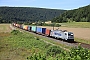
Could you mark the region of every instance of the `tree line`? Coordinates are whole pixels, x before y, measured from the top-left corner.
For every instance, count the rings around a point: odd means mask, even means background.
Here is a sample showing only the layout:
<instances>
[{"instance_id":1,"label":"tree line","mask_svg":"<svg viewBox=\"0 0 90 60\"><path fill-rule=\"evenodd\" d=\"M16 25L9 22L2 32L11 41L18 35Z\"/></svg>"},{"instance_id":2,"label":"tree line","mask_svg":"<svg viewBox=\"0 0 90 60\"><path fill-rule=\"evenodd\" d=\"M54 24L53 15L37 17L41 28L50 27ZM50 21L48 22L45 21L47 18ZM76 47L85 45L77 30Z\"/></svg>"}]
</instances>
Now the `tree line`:
<instances>
[{"instance_id":1,"label":"tree line","mask_svg":"<svg viewBox=\"0 0 90 60\"><path fill-rule=\"evenodd\" d=\"M60 15L61 14L67 10L63 10L51 9L40 8L28 7L0 7L0 23L9 23L13 22L22 23L30 23L38 21L45 21L53 19L55 17Z\"/></svg>"}]
</instances>

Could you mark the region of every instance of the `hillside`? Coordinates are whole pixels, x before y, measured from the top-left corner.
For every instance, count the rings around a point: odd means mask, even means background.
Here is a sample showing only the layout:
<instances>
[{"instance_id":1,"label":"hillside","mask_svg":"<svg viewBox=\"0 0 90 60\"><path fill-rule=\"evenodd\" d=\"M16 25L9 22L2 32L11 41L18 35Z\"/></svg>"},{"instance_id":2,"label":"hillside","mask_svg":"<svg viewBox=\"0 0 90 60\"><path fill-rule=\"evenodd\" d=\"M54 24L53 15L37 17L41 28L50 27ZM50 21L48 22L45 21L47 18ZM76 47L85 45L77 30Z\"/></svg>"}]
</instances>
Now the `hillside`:
<instances>
[{"instance_id":1,"label":"hillside","mask_svg":"<svg viewBox=\"0 0 90 60\"><path fill-rule=\"evenodd\" d=\"M53 18L60 15L62 13L66 11L67 10L63 10L49 9L40 8L28 7L0 7L0 23L5 23L18 22L23 22L21 23L26 22L30 23L29 22L43 21L51 20Z\"/></svg>"},{"instance_id":2,"label":"hillside","mask_svg":"<svg viewBox=\"0 0 90 60\"><path fill-rule=\"evenodd\" d=\"M60 23L65 22L70 22L74 21L79 22L90 22L90 5L87 6L78 8L79 9L70 10L65 12L58 17L55 18L51 21L54 22L62 22Z\"/></svg>"}]
</instances>

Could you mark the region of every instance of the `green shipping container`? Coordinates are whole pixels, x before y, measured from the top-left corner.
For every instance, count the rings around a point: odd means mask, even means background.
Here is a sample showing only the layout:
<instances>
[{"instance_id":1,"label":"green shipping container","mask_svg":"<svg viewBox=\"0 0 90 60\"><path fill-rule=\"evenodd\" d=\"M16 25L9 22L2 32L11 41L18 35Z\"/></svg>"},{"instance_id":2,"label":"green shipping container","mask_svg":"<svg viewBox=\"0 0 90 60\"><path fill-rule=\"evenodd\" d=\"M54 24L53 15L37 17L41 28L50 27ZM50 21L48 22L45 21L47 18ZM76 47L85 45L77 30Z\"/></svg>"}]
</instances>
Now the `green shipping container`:
<instances>
[{"instance_id":1,"label":"green shipping container","mask_svg":"<svg viewBox=\"0 0 90 60\"><path fill-rule=\"evenodd\" d=\"M31 30L34 32L36 32L36 26L32 26Z\"/></svg>"}]
</instances>

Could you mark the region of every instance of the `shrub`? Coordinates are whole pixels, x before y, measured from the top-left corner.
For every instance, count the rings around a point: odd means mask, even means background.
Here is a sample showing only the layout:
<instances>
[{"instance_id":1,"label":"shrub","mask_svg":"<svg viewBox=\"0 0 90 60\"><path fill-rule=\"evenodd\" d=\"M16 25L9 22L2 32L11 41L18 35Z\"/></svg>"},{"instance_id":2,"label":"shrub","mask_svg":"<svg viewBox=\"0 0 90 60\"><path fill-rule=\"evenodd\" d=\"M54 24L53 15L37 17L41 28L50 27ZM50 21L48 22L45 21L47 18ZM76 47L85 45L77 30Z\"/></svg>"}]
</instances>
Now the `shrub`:
<instances>
[{"instance_id":1,"label":"shrub","mask_svg":"<svg viewBox=\"0 0 90 60\"><path fill-rule=\"evenodd\" d=\"M35 53L31 56L26 58L29 60L46 60L46 56L45 55L41 55L40 53L37 54Z\"/></svg>"},{"instance_id":2,"label":"shrub","mask_svg":"<svg viewBox=\"0 0 90 60\"><path fill-rule=\"evenodd\" d=\"M70 53L70 57L76 59L74 60L79 60L77 59L82 60L89 60L90 58L90 51L79 46L78 48L72 48Z\"/></svg>"},{"instance_id":3,"label":"shrub","mask_svg":"<svg viewBox=\"0 0 90 60\"><path fill-rule=\"evenodd\" d=\"M18 30L13 30L11 33L14 35L20 34L20 31Z\"/></svg>"},{"instance_id":4,"label":"shrub","mask_svg":"<svg viewBox=\"0 0 90 60\"><path fill-rule=\"evenodd\" d=\"M60 47L56 46L50 46L46 52L47 55L49 55L53 56L57 54L60 54L61 52L61 51Z\"/></svg>"}]
</instances>

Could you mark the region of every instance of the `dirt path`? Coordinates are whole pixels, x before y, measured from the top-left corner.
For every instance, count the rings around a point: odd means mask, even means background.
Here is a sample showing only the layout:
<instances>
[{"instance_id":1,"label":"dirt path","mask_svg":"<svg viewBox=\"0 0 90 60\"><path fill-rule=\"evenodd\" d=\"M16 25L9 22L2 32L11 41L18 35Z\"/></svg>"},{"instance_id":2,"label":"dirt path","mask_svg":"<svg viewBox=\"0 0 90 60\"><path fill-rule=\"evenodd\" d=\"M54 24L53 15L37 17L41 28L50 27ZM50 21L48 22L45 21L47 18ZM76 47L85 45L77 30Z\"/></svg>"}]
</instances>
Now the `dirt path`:
<instances>
[{"instance_id":1,"label":"dirt path","mask_svg":"<svg viewBox=\"0 0 90 60\"><path fill-rule=\"evenodd\" d=\"M73 32L75 37L83 39L90 40L90 28L73 28L63 27L59 27L59 30L66 30L72 32ZM45 27L49 29L53 29L53 28L54 27L42 26L40 27ZM55 27L54 29L58 29L58 27Z\"/></svg>"}]
</instances>

